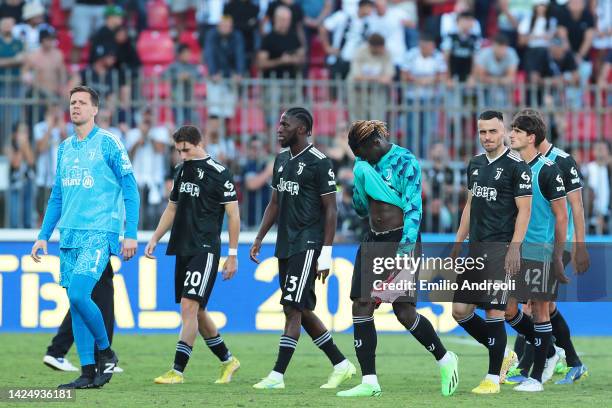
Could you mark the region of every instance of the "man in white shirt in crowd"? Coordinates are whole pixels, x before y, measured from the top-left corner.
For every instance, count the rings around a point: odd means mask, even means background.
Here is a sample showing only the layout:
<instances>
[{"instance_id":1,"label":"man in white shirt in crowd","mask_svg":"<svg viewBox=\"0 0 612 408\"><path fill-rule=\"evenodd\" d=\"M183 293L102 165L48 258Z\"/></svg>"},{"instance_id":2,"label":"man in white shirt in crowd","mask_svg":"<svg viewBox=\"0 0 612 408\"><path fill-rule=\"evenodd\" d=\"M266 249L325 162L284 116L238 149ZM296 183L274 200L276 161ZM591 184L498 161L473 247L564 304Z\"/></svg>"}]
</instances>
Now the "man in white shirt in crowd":
<instances>
[{"instance_id":1,"label":"man in white shirt in crowd","mask_svg":"<svg viewBox=\"0 0 612 408\"><path fill-rule=\"evenodd\" d=\"M599 235L609 233L608 225L610 220L611 194L610 172L611 168L610 151L610 145L608 141L604 140L599 140L593 144L593 153L595 160L589 163L585 166L584 173L589 188L592 192L592 207L591 216L589 221L591 232Z\"/></svg>"},{"instance_id":2,"label":"man in white shirt in crowd","mask_svg":"<svg viewBox=\"0 0 612 408\"><path fill-rule=\"evenodd\" d=\"M57 160L57 151L60 144L68 135L73 133L72 128L72 123L66 123L61 105L51 105L47 109L45 120L34 125L33 130L33 134L35 145L36 157L36 180L37 194L36 199L37 211L39 219L41 222L55 180L55 176Z\"/></svg>"},{"instance_id":3,"label":"man in white shirt in crowd","mask_svg":"<svg viewBox=\"0 0 612 408\"><path fill-rule=\"evenodd\" d=\"M484 101L481 101L482 106L508 106L512 104L507 87L515 83L519 62L519 57L515 50L509 46L509 40L502 34L498 34L494 37L492 46L483 49L476 55L474 67L474 76L477 81L484 85Z\"/></svg>"},{"instance_id":4,"label":"man in white shirt in crowd","mask_svg":"<svg viewBox=\"0 0 612 408\"><path fill-rule=\"evenodd\" d=\"M458 29L457 19L460 13L467 12L474 12L473 2L469 0L457 0L453 11L449 13L445 13L441 16L440 25L440 38L444 38L452 34L457 33ZM482 37L482 30L479 22L475 21L470 33L478 37Z\"/></svg>"},{"instance_id":5,"label":"man in white shirt in crowd","mask_svg":"<svg viewBox=\"0 0 612 408\"><path fill-rule=\"evenodd\" d=\"M343 9L336 12L323 21L323 25L320 27L319 34L323 47L327 55L326 63L330 69L331 78L339 77L344 80L348 74L350 68L350 64L357 49L365 42L370 31L370 19L373 8L373 3L369 0L359 0L357 14L353 15L349 12ZM332 33L332 43L329 42L329 33Z\"/></svg>"},{"instance_id":6,"label":"man in white shirt in crowd","mask_svg":"<svg viewBox=\"0 0 612 408\"><path fill-rule=\"evenodd\" d=\"M436 47L435 39L427 33L421 33L418 46L411 49L405 53L401 67L401 77L403 82L409 84L404 94L409 108L407 119L407 145L417 157L424 157L427 141L436 137L438 122L438 108L434 106L439 102L438 98L440 93L436 87L447 80L447 67L444 56Z\"/></svg>"},{"instance_id":7,"label":"man in white shirt in crowd","mask_svg":"<svg viewBox=\"0 0 612 408\"><path fill-rule=\"evenodd\" d=\"M131 159L134 173L138 185L141 201L140 228L147 230L154 230L163 209L161 205L163 201L165 172L167 168L167 160L170 137L168 129L163 126L154 126L153 116L150 108L145 108L137 122L139 125L126 133L126 148Z\"/></svg>"},{"instance_id":8,"label":"man in white shirt in crowd","mask_svg":"<svg viewBox=\"0 0 612 408\"><path fill-rule=\"evenodd\" d=\"M386 46L390 53L395 66L399 67L406 52L405 29L409 23L409 16L405 13L403 9L395 7L389 7L387 0L375 0L375 12L371 17L371 33L377 33L384 37Z\"/></svg>"}]
</instances>

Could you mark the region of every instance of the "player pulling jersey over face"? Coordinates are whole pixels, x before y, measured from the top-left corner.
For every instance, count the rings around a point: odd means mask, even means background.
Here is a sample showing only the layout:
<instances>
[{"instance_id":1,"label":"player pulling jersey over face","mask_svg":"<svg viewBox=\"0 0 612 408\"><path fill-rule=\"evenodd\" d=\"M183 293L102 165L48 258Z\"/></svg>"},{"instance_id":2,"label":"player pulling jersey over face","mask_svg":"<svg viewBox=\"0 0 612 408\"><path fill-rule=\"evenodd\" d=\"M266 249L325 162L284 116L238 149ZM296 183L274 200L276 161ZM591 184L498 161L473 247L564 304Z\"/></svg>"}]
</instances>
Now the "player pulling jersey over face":
<instances>
[{"instance_id":1,"label":"player pulling jersey over face","mask_svg":"<svg viewBox=\"0 0 612 408\"><path fill-rule=\"evenodd\" d=\"M416 243L419 231L422 214L421 175L420 167L416 158L408 149L392 144L390 150L381 157L373 166L366 160L356 157L354 171L356 179L354 185L353 204L358 215L365 217L369 212L369 199L388 203L400 208L403 214L403 225L400 243Z\"/></svg>"},{"instance_id":2,"label":"player pulling jersey over face","mask_svg":"<svg viewBox=\"0 0 612 408\"><path fill-rule=\"evenodd\" d=\"M446 350L427 318L416 311L415 294L411 292L392 295L388 291L372 292L375 277L369 261L373 256L395 258L400 242L406 245L398 250L403 251L407 245L409 252L418 240L422 212L421 199L421 176L420 167L414 155L408 150L389 143L386 125L382 121L355 121L349 132L349 144L356 157L353 205L360 216L368 216L371 230L358 250L355 260L351 291L355 351L362 370L362 383L351 389L337 393L341 397L358 397L379 396L382 391L377 379L375 363L377 336L373 315L375 308L383 298L392 304L394 312L399 322L429 351L439 364L441 373L441 393L445 396L451 396L458 385L457 357L454 353ZM416 279L416 271L407 274L407 279ZM395 275L395 271L387 271L390 276L403 276L405 271Z\"/></svg>"}]
</instances>

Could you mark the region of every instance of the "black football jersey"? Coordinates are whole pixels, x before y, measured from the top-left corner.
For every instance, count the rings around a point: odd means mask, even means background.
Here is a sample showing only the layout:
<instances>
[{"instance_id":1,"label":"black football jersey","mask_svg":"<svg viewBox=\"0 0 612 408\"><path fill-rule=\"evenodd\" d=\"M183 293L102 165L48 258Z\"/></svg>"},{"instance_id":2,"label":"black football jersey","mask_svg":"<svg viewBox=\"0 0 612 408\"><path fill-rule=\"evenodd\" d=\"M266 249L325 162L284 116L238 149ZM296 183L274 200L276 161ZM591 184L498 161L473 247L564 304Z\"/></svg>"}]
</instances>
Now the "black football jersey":
<instances>
[{"instance_id":1,"label":"black football jersey","mask_svg":"<svg viewBox=\"0 0 612 408\"><path fill-rule=\"evenodd\" d=\"M469 242L510 242L514 233L515 225L518 210L514 198L532 195L531 171L529 166L521 158L518 153L507 149L502 155L490 162L485 153L473 157L467 167L468 189L472 194L469 238Z\"/></svg>"},{"instance_id":2,"label":"black football jersey","mask_svg":"<svg viewBox=\"0 0 612 408\"><path fill-rule=\"evenodd\" d=\"M186 161L178 166L174 180L174 184L169 199L177 205L176 213L166 254L173 255L194 255L202 251L219 252L220 248L220 236L225 210L225 204L238 200L231 171L211 158L206 158Z\"/></svg>"},{"instance_id":3,"label":"black football jersey","mask_svg":"<svg viewBox=\"0 0 612 408\"><path fill-rule=\"evenodd\" d=\"M277 191L278 203L278 228L275 255L278 259L283 259L312 248L320 248L323 242L324 226L324 215L322 211L322 195L336 193L336 182L331 161L312 145L310 145L296 156L292 156L289 149L280 152L276 158L273 171L272 188Z\"/></svg>"},{"instance_id":4,"label":"black football jersey","mask_svg":"<svg viewBox=\"0 0 612 408\"><path fill-rule=\"evenodd\" d=\"M544 156L554 162L559 167L564 184L567 195L574 191L579 191L583 186L583 177L577 164L571 155L563 150L553 146L551 146ZM575 228L574 224L573 213L571 207L568 202L568 222L567 249L571 250L571 244L574 240L574 232Z\"/></svg>"},{"instance_id":5,"label":"black football jersey","mask_svg":"<svg viewBox=\"0 0 612 408\"><path fill-rule=\"evenodd\" d=\"M566 152L552 145L549 150L546 152L545 157L553 161L560 169L567 195L568 194L583 187L583 177L575 160Z\"/></svg>"}]
</instances>

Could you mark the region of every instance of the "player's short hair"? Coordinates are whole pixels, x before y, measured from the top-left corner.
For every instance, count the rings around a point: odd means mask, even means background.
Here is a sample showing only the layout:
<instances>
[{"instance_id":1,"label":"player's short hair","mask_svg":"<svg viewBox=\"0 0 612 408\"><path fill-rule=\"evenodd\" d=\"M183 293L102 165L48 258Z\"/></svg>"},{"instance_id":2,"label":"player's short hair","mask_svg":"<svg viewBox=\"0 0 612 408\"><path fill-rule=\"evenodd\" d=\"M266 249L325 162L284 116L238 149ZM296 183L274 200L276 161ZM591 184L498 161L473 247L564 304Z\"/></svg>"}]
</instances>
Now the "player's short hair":
<instances>
[{"instance_id":1,"label":"player's short hair","mask_svg":"<svg viewBox=\"0 0 612 408\"><path fill-rule=\"evenodd\" d=\"M535 115L523 114L521 115L516 115L513 119L511 126L514 129L518 129L525 132L529 135L534 134L535 136L535 147L539 146L546 137L546 126L541 116L542 115Z\"/></svg>"},{"instance_id":2,"label":"player's short hair","mask_svg":"<svg viewBox=\"0 0 612 408\"><path fill-rule=\"evenodd\" d=\"M377 120L358 120L353 123L348 133L348 137L349 145L354 152L358 147L367 141L370 137L379 137L388 139L389 133L385 123Z\"/></svg>"},{"instance_id":3,"label":"player's short hair","mask_svg":"<svg viewBox=\"0 0 612 408\"><path fill-rule=\"evenodd\" d=\"M499 45L508 46L510 43L508 37L502 33L497 33L493 38L493 43Z\"/></svg>"},{"instance_id":4,"label":"player's short hair","mask_svg":"<svg viewBox=\"0 0 612 408\"><path fill-rule=\"evenodd\" d=\"M487 110L480 113L478 120L489 120L497 118L499 120L503 122L504 118L502 112L494 110Z\"/></svg>"},{"instance_id":5,"label":"player's short hair","mask_svg":"<svg viewBox=\"0 0 612 408\"><path fill-rule=\"evenodd\" d=\"M177 54L181 55L184 51L189 50L190 50L190 48L187 44L183 43L179 43L177 49Z\"/></svg>"},{"instance_id":6,"label":"player's short hair","mask_svg":"<svg viewBox=\"0 0 612 408\"><path fill-rule=\"evenodd\" d=\"M462 18L467 18L471 19L475 18L474 13L470 11L463 11L457 15L457 20L461 19Z\"/></svg>"},{"instance_id":7,"label":"player's short hair","mask_svg":"<svg viewBox=\"0 0 612 408\"><path fill-rule=\"evenodd\" d=\"M97 92L93 89L87 86L76 86L70 90L69 96L71 98L73 94L81 92L85 92L89 94L91 98L92 105L98 107L99 105L99 96Z\"/></svg>"},{"instance_id":8,"label":"player's short hair","mask_svg":"<svg viewBox=\"0 0 612 408\"><path fill-rule=\"evenodd\" d=\"M525 108L519 111L518 111L515 117L524 115L529 116L533 116L538 118L544 122L545 122L545 119L543 114L539 111L535 109L531 108Z\"/></svg>"},{"instance_id":9,"label":"player's short hair","mask_svg":"<svg viewBox=\"0 0 612 408\"><path fill-rule=\"evenodd\" d=\"M421 31L419 34L419 42L436 42L436 37L431 33L427 31Z\"/></svg>"},{"instance_id":10,"label":"player's short hair","mask_svg":"<svg viewBox=\"0 0 612 408\"><path fill-rule=\"evenodd\" d=\"M383 36L377 33L372 33L368 38L368 43L370 46L375 47L385 46L385 40Z\"/></svg>"},{"instance_id":11,"label":"player's short hair","mask_svg":"<svg viewBox=\"0 0 612 408\"><path fill-rule=\"evenodd\" d=\"M202 140L202 136L200 131L197 127L190 125L182 126L173 133L172 137L175 143L186 142L194 145L198 145Z\"/></svg>"},{"instance_id":12,"label":"player's short hair","mask_svg":"<svg viewBox=\"0 0 612 408\"><path fill-rule=\"evenodd\" d=\"M293 107L288 109L284 114L295 118L299 120L303 124L306 129L307 133L310 135L312 131L313 125L313 118L311 113L306 109L302 107Z\"/></svg>"}]
</instances>

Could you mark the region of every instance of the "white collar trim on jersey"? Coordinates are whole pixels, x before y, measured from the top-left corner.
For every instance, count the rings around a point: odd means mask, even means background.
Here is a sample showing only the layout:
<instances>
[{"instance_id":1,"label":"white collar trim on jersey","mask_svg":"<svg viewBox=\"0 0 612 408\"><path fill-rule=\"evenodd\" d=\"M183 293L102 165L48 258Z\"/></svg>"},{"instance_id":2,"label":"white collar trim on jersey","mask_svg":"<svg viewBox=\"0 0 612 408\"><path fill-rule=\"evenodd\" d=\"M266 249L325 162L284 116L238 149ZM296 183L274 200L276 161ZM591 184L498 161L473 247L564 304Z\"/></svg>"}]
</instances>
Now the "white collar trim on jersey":
<instances>
[{"instance_id":1,"label":"white collar trim on jersey","mask_svg":"<svg viewBox=\"0 0 612 408\"><path fill-rule=\"evenodd\" d=\"M488 164L490 164L494 162L504 155L509 149L507 147L502 153L493 159L489 159L485 152L485 155L488 161Z\"/></svg>"},{"instance_id":2,"label":"white collar trim on jersey","mask_svg":"<svg viewBox=\"0 0 612 408\"><path fill-rule=\"evenodd\" d=\"M544 155L544 156L548 156L553 149L554 147L555 146L551 143L549 148Z\"/></svg>"},{"instance_id":3,"label":"white collar trim on jersey","mask_svg":"<svg viewBox=\"0 0 612 408\"><path fill-rule=\"evenodd\" d=\"M291 160L299 156L312 146L312 143L309 143L302 151L297 154L298 155L293 156L290 148L289 151L291 156Z\"/></svg>"},{"instance_id":4,"label":"white collar trim on jersey","mask_svg":"<svg viewBox=\"0 0 612 408\"><path fill-rule=\"evenodd\" d=\"M199 160L206 160L212 157L210 155L206 155L206 156L199 158L191 159L192 161Z\"/></svg>"}]
</instances>

